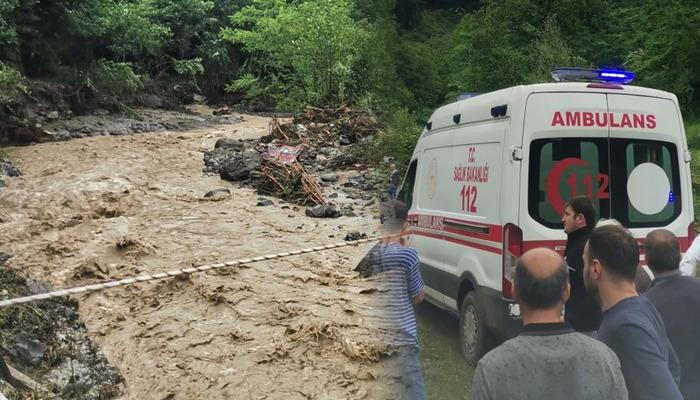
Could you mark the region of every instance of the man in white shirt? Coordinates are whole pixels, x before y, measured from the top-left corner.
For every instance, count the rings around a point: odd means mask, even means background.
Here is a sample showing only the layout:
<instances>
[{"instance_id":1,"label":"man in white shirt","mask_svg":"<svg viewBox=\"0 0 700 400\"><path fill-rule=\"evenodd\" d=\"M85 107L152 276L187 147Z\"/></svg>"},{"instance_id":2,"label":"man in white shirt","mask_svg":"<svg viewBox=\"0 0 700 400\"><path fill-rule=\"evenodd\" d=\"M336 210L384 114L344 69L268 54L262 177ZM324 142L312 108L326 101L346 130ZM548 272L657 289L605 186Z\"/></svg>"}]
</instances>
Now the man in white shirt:
<instances>
[{"instance_id":1,"label":"man in white shirt","mask_svg":"<svg viewBox=\"0 0 700 400\"><path fill-rule=\"evenodd\" d=\"M697 235L693 242L683 257L680 264L681 275L695 277L696 265L700 260L700 235Z\"/></svg>"}]
</instances>

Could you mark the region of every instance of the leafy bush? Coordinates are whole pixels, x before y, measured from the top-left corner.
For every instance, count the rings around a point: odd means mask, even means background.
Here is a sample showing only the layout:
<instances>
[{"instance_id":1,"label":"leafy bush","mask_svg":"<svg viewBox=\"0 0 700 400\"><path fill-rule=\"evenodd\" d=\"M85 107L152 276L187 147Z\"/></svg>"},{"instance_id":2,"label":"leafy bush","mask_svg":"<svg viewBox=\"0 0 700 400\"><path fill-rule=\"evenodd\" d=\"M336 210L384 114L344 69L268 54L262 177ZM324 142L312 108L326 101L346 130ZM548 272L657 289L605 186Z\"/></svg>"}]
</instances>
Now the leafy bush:
<instances>
[{"instance_id":1,"label":"leafy bush","mask_svg":"<svg viewBox=\"0 0 700 400\"><path fill-rule=\"evenodd\" d=\"M272 95L286 108L300 108L306 105L324 105L346 101L354 68L368 35L361 25L351 17L352 5L349 0L322 0L290 2L283 0L253 0L251 4L231 17L232 28L223 29L223 37L242 46L249 56L248 71L257 76L265 76L273 91ZM294 103L289 103L289 98L296 98ZM273 83L279 84L278 89Z\"/></svg>"},{"instance_id":2,"label":"leafy bush","mask_svg":"<svg viewBox=\"0 0 700 400\"><path fill-rule=\"evenodd\" d=\"M416 143L422 132L422 127L416 122L415 118L407 109L403 108L398 110L392 115L387 128L379 133L376 139L368 150L371 158L378 163L385 157L393 157L396 166L404 172L409 163Z\"/></svg>"},{"instance_id":3,"label":"leafy bush","mask_svg":"<svg viewBox=\"0 0 700 400\"><path fill-rule=\"evenodd\" d=\"M144 87L140 77L133 71L132 66L128 63L120 63L102 59L95 63L88 73L86 79L86 86L96 91L101 94L119 98L131 95Z\"/></svg>"},{"instance_id":4,"label":"leafy bush","mask_svg":"<svg viewBox=\"0 0 700 400\"><path fill-rule=\"evenodd\" d=\"M23 78L21 73L15 69L0 62L0 91L6 91L11 89L21 82Z\"/></svg>"}]
</instances>

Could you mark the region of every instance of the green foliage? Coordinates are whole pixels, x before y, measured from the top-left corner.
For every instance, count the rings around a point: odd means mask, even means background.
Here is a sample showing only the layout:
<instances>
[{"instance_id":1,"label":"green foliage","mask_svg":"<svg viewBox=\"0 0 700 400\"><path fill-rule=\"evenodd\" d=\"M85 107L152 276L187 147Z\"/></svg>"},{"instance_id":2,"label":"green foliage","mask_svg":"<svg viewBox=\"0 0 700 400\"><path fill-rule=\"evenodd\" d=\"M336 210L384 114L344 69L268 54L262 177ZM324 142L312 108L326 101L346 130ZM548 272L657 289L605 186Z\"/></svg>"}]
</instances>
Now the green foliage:
<instances>
[{"instance_id":1,"label":"green foliage","mask_svg":"<svg viewBox=\"0 0 700 400\"><path fill-rule=\"evenodd\" d=\"M639 7L619 8L618 15L626 28L617 32L615 36L624 46L627 51L625 59L625 66L634 70L638 73L637 84L658 88L675 93L686 110L690 104L693 93L700 83L698 76L700 72L700 14L697 2L676 0L670 1L650 0L645 2ZM635 35L630 35L631 28L635 31Z\"/></svg>"},{"instance_id":2,"label":"green foliage","mask_svg":"<svg viewBox=\"0 0 700 400\"><path fill-rule=\"evenodd\" d=\"M250 73L245 73L235 80L230 84L226 86L226 90L230 92L237 93L244 93L246 98L250 100L261 97L265 94L265 90L258 79Z\"/></svg>"},{"instance_id":3,"label":"green foliage","mask_svg":"<svg viewBox=\"0 0 700 400\"><path fill-rule=\"evenodd\" d=\"M132 66L128 63L121 63L101 59L94 64L88 71L86 78L86 86L102 94L119 98L133 94L144 87L140 77L134 73Z\"/></svg>"},{"instance_id":4,"label":"green foliage","mask_svg":"<svg viewBox=\"0 0 700 400\"><path fill-rule=\"evenodd\" d=\"M128 58L153 57L158 55L164 43L172 34L169 27L154 23L158 8L154 1L145 0L132 2L128 1L119 1L115 2L106 0L100 6L100 16L95 23L90 23L90 28L94 29L108 43L107 47L122 59ZM88 14L83 18L91 18Z\"/></svg>"},{"instance_id":5,"label":"green foliage","mask_svg":"<svg viewBox=\"0 0 700 400\"><path fill-rule=\"evenodd\" d=\"M346 101L353 74L353 69L368 38L366 31L351 16L351 3L347 0L320 0L289 3L283 0L254 0L251 4L232 16L233 28L224 29L223 37L235 43L241 44L246 52L251 56L248 68L250 72L266 71L272 79L282 83L280 90L273 93L282 108L299 108L305 104L322 105Z\"/></svg>"},{"instance_id":6,"label":"green foliage","mask_svg":"<svg viewBox=\"0 0 700 400\"><path fill-rule=\"evenodd\" d=\"M17 45L17 34L13 23L10 17L12 13L19 4L19 0L0 0L0 56L2 56L8 49Z\"/></svg>"},{"instance_id":7,"label":"green foliage","mask_svg":"<svg viewBox=\"0 0 700 400\"><path fill-rule=\"evenodd\" d=\"M15 69L0 62L0 92L8 91L20 83L21 83L23 77L21 73Z\"/></svg>"},{"instance_id":8,"label":"green foliage","mask_svg":"<svg viewBox=\"0 0 700 400\"><path fill-rule=\"evenodd\" d=\"M556 21L552 16L545 21L543 29L538 32L536 40L530 50L529 57L530 69L524 76L525 82L530 83L546 82L550 80L552 70L557 67L568 66L586 67L591 65L581 57L574 55L572 50L562 36Z\"/></svg>"},{"instance_id":9,"label":"green foliage","mask_svg":"<svg viewBox=\"0 0 700 400\"><path fill-rule=\"evenodd\" d=\"M403 171L407 167L413 152L416 143L421 134L422 128L416 121L415 116L410 113L407 109L403 108L396 111L392 116L388 124L388 128L380 132L377 138L368 150L371 158L376 162L380 162L384 156L388 156L393 157L398 168Z\"/></svg>"}]
</instances>

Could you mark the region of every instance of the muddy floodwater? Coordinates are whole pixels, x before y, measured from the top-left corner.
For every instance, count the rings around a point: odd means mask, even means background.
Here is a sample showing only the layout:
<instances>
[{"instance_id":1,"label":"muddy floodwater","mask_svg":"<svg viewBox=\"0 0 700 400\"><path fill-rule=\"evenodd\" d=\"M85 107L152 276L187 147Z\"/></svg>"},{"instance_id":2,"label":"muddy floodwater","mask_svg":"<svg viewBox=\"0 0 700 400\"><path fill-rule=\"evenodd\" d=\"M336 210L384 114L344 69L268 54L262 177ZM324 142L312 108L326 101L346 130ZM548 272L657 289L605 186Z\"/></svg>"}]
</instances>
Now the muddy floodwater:
<instances>
[{"instance_id":1,"label":"muddy floodwater","mask_svg":"<svg viewBox=\"0 0 700 400\"><path fill-rule=\"evenodd\" d=\"M125 136L104 136L2 149L24 174L4 181L8 185L0 190L0 250L13 255L7 264L58 289L211 263L282 252L324 244L342 242L347 233L357 231L373 235L377 225L371 210L362 210L354 217L319 219L304 216L305 209L270 198L274 205L258 207L259 196L252 190L202 172L202 155L220 138L257 138L268 133L269 118L245 116L242 123L198 128L179 132L168 131ZM89 335L124 377L124 399L357 399L392 398L387 392L396 380L368 318L373 313L371 280L363 280L352 270L369 245L252 264L248 266L192 275L75 296ZM229 188L231 194L204 198L204 194L218 188ZM361 171L339 171L339 186L348 175Z\"/></svg>"}]
</instances>

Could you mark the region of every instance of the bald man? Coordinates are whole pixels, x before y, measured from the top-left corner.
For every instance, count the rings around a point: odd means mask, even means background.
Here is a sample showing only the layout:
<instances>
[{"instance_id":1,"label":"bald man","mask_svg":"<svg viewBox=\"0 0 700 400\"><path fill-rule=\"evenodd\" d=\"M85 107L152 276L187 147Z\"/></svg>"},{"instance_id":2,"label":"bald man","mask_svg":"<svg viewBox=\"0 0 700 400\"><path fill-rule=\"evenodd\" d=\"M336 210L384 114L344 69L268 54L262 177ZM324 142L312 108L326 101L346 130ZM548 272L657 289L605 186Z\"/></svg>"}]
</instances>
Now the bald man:
<instances>
[{"instance_id":1,"label":"bald man","mask_svg":"<svg viewBox=\"0 0 700 400\"><path fill-rule=\"evenodd\" d=\"M515 398L526 399L560 399L564 400L595 399L629 399L618 358L607 346L581 333L575 332L569 324L565 322L561 313L562 305L569 299L570 287L567 266L562 257L550 249L538 248L524 253L516 265L514 280L514 297L521 310L524 327L520 335L506 342L483 357L478 364L472 389L472 400L483 400Z\"/></svg>"}]
</instances>

